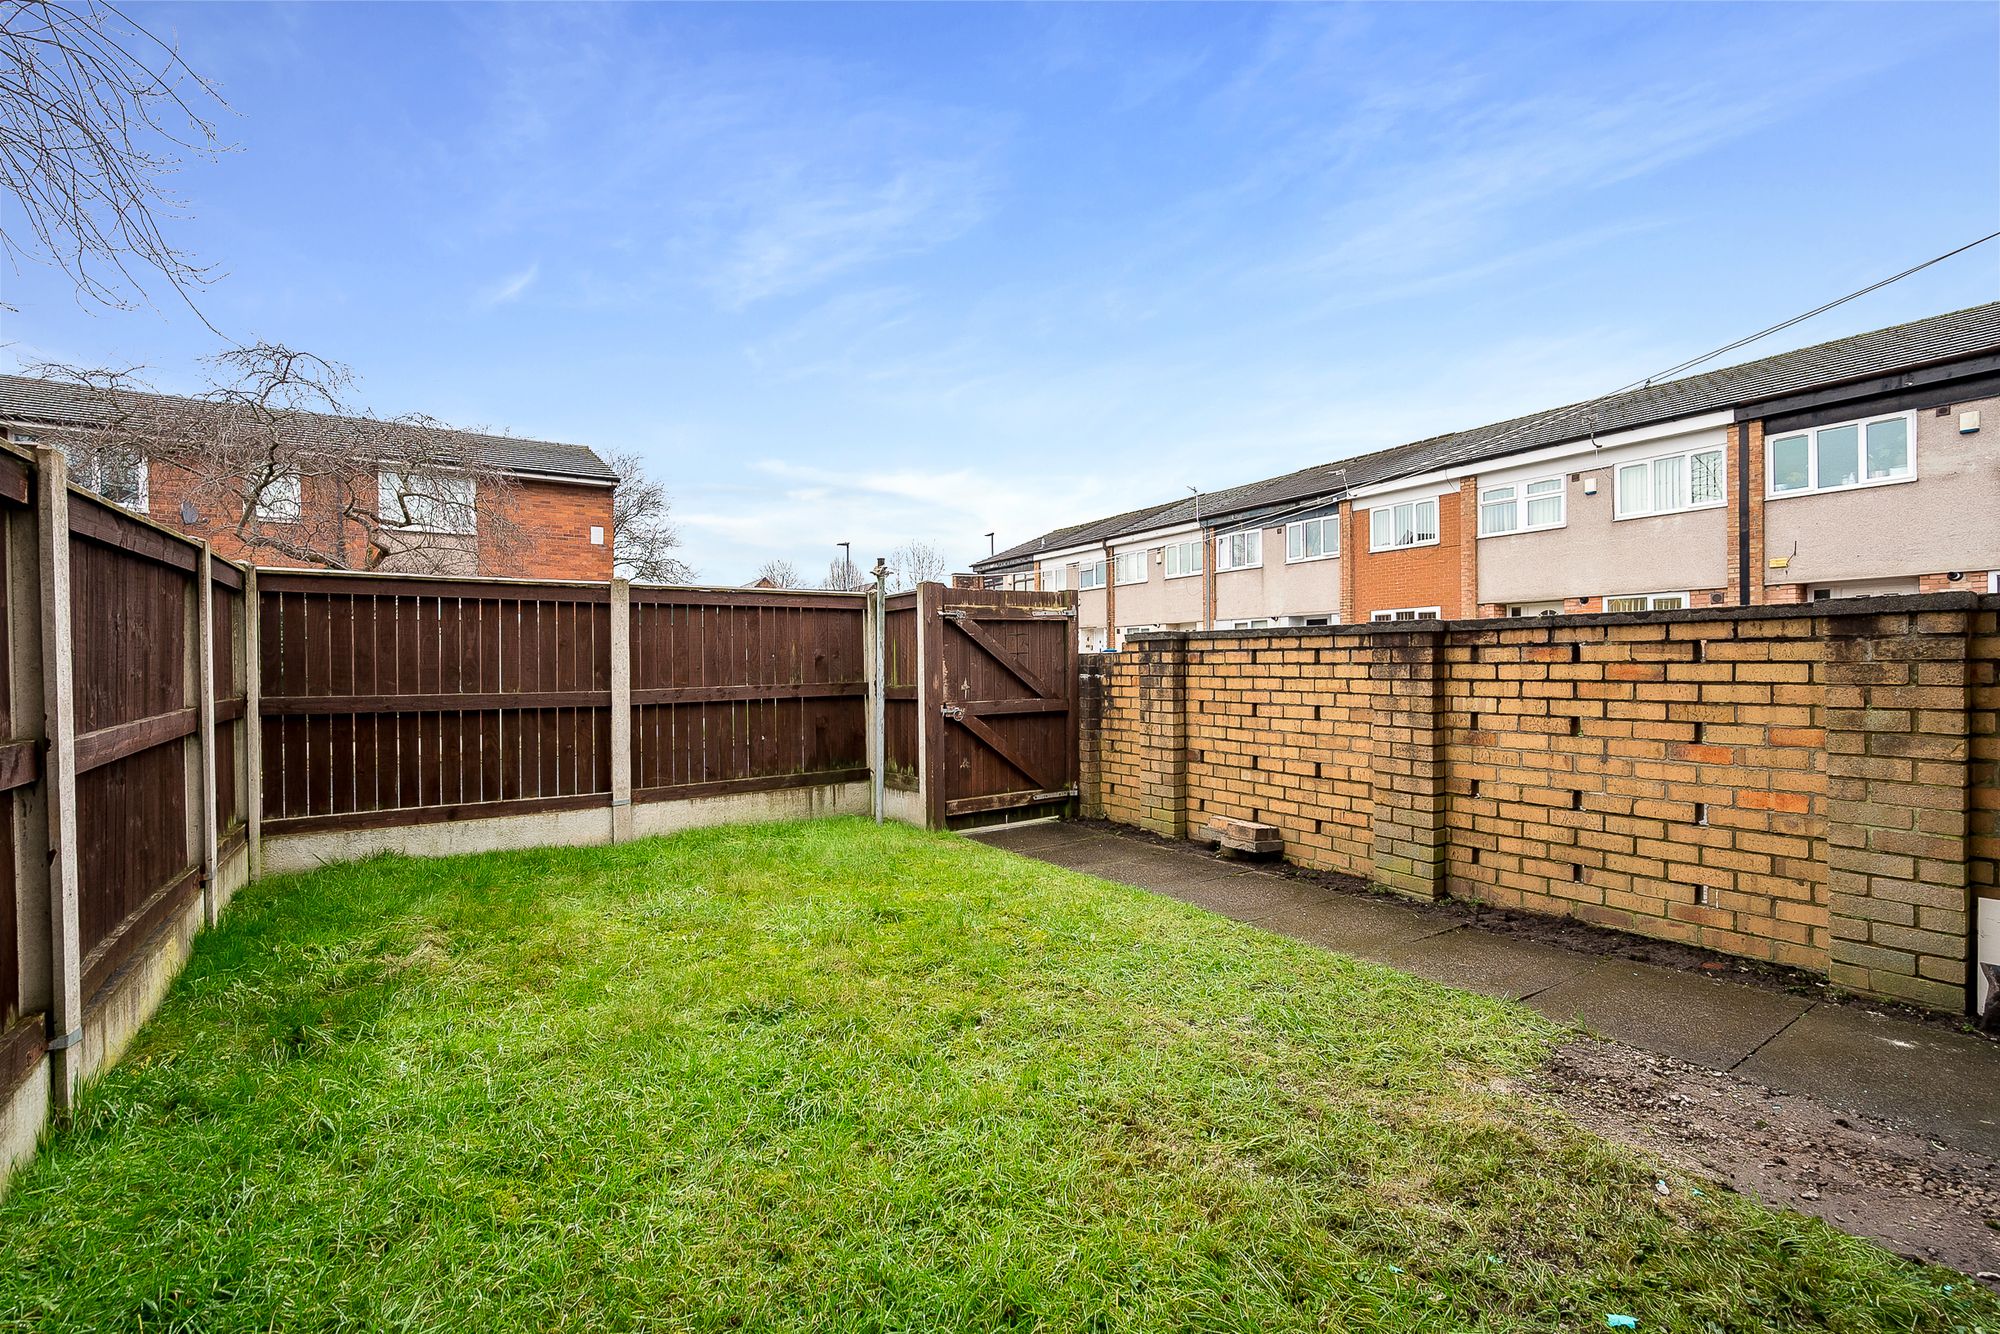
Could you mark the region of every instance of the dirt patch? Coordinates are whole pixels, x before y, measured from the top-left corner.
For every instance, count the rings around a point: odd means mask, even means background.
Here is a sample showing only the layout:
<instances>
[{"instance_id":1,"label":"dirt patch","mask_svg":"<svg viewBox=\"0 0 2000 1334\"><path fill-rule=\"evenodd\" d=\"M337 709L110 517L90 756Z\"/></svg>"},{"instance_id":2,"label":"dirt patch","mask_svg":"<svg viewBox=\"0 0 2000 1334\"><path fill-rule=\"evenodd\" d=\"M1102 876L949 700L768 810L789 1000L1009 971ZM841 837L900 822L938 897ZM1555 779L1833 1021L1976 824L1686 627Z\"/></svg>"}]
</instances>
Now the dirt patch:
<instances>
[{"instance_id":1,"label":"dirt patch","mask_svg":"<svg viewBox=\"0 0 2000 1334\"><path fill-rule=\"evenodd\" d=\"M1844 1231L1876 1241L1899 1254L1957 1269L2000 1291L2000 1162L1938 1144L1895 1124L1843 1111L1691 1064L1606 1041L1583 1039L1560 1047L1529 1088L1556 1101L1572 1118L1604 1137L1651 1152L1681 1170L1703 1175L1770 1204L1818 1216Z\"/></svg>"},{"instance_id":2,"label":"dirt patch","mask_svg":"<svg viewBox=\"0 0 2000 1334\"><path fill-rule=\"evenodd\" d=\"M1626 959L1809 998L1819 1003L1857 1006L1936 1029L2000 1040L2000 1031L1981 1033L1965 1018L1876 999L1857 998L1808 971L1729 956L1691 946L1639 936L1566 917L1485 906L1469 900L1443 899L1428 903L1386 893L1353 876L1306 868L1276 860L1250 861L1227 857L1193 841L1170 838L1102 820L1077 820L1070 823L1099 832L1217 860L1311 884L1336 893L1390 899L1417 912L1437 917L1439 922L1474 927L1493 934L1514 937L1597 957Z\"/></svg>"}]
</instances>

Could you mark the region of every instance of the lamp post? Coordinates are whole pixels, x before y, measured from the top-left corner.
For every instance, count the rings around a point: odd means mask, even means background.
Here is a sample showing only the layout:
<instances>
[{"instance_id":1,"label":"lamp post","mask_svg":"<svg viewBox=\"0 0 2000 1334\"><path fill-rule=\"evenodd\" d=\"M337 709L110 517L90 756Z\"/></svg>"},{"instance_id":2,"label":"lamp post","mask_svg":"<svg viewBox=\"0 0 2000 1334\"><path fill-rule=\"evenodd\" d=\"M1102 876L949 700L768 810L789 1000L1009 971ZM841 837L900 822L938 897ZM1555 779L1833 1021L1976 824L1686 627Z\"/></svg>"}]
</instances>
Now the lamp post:
<instances>
[{"instance_id":1,"label":"lamp post","mask_svg":"<svg viewBox=\"0 0 2000 1334\"><path fill-rule=\"evenodd\" d=\"M854 573L851 561L851 542L843 541L836 544L842 549L843 555L840 570L840 585L841 591L852 591L854 584Z\"/></svg>"}]
</instances>

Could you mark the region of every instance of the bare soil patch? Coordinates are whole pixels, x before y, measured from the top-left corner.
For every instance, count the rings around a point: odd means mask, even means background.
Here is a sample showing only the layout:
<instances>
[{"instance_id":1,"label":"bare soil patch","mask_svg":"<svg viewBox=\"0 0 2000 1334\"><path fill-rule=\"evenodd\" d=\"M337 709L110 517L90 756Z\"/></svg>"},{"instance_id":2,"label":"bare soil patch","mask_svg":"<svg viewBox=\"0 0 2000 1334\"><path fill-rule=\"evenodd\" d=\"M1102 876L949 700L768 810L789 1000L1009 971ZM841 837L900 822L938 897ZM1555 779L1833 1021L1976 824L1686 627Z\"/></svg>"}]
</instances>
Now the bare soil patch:
<instances>
[{"instance_id":1,"label":"bare soil patch","mask_svg":"<svg viewBox=\"0 0 2000 1334\"><path fill-rule=\"evenodd\" d=\"M1848 1112L1699 1066L1602 1040L1582 1039L1559 1048L1531 1086L1599 1135L1652 1152L1674 1167L1710 1178L1769 1204L1818 1216L1844 1231L1876 1241L1896 1253L1959 1270L2000 1291L2000 1161L1944 1146L1889 1122Z\"/></svg>"}]
</instances>

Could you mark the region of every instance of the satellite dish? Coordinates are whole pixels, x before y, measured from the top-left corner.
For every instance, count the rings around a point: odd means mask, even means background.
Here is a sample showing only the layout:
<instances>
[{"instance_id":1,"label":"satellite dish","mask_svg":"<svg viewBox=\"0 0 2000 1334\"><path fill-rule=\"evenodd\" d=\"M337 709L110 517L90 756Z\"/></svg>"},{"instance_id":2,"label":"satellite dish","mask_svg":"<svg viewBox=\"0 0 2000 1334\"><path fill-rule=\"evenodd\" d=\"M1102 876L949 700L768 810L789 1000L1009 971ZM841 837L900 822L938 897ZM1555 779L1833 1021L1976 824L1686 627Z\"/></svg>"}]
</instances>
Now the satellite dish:
<instances>
[{"instance_id":1,"label":"satellite dish","mask_svg":"<svg viewBox=\"0 0 2000 1334\"><path fill-rule=\"evenodd\" d=\"M191 526L197 525L201 522L198 510L191 501L183 501L180 505L180 517L183 524Z\"/></svg>"}]
</instances>

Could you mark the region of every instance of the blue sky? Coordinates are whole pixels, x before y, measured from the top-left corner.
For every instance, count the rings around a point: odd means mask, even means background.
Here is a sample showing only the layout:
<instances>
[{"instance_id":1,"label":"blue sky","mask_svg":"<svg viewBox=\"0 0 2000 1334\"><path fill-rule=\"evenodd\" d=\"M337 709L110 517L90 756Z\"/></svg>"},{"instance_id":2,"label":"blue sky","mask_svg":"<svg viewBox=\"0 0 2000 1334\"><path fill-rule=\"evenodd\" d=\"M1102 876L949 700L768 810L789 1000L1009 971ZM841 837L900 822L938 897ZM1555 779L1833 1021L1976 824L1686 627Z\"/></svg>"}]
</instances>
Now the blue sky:
<instances>
[{"instance_id":1,"label":"blue sky","mask_svg":"<svg viewBox=\"0 0 2000 1334\"><path fill-rule=\"evenodd\" d=\"M226 270L204 307L230 337L279 340L350 364L371 407L642 454L674 494L689 557L706 581L741 582L769 555L819 573L842 538L867 558L914 537L939 542L956 565L1049 527L1602 393L2000 226L2000 7L1985 5L1411 6L741 7L143 6L134 11L222 85L238 152L184 173L182 242ZM163 388L191 388L217 339L182 311L111 313L81 308L56 274L7 272L4 361L145 364ZM1746 352L1771 350L2000 297L2000 241Z\"/></svg>"}]
</instances>

